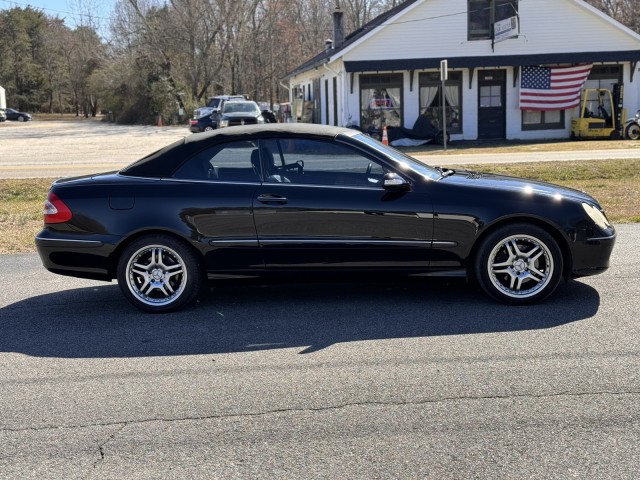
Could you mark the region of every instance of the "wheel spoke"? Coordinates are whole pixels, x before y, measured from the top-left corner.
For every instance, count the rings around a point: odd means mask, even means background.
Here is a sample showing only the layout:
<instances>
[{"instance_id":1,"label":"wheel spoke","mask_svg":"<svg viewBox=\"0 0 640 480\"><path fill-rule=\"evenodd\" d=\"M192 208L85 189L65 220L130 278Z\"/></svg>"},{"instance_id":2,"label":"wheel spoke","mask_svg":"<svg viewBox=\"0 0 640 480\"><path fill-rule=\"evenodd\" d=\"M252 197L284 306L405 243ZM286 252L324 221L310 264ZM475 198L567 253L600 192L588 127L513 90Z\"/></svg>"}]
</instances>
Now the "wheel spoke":
<instances>
[{"instance_id":1,"label":"wheel spoke","mask_svg":"<svg viewBox=\"0 0 640 480\"><path fill-rule=\"evenodd\" d=\"M145 287L150 284L150 278L147 276L143 276L144 280L144 281L143 285L139 288L141 290L139 291L144 291Z\"/></svg>"},{"instance_id":2,"label":"wheel spoke","mask_svg":"<svg viewBox=\"0 0 640 480\"><path fill-rule=\"evenodd\" d=\"M152 252L152 262L154 265L163 266L162 255L162 249L160 248L154 248Z\"/></svg>"},{"instance_id":3,"label":"wheel spoke","mask_svg":"<svg viewBox=\"0 0 640 480\"><path fill-rule=\"evenodd\" d=\"M512 270L509 264L509 267L507 268L496 269L492 270L494 274L496 274L505 273L510 275L512 274ZM495 267L495 266L496 265L492 266Z\"/></svg>"},{"instance_id":4,"label":"wheel spoke","mask_svg":"<svg viewBox=\"0 0 640 480\"><path fill-rule=\"evenodd\" d=\"M510 259L504 262L492 264L492 268L507 267L513 266L512 265L514 260Z\"/></svg>"},{"instance_id":5,"label":"wheel spoke","mask_svg":"<svg viewBox=\"0 0 640 480\"><path fill-rule=\"evenodd\" d=\"M504 246L507 251L509 255L509 261L512 261L517 255L519 251L516 243L514 239L512 241L504 243Z\"/></svg>"},{"instance_id":6,"label":"wheel spoke","mask_svg":"<svg viewBox=\"0 0 640 480\"><path fill-rule=\"evenodd\" d=\"M535 258L537 258L543 254L545 252L540 251L538 255L533 259L531 259L531 256L535 253L540 250L540 247L537 245L536 244L533 248L526 253L524 254L525 258L529 259L529 261L535 260Z\"/></svg>"},{"instance_id":7,"label":"wheel spoke","mask_svg":"<svg viewBox=\"0 0 640 480\"><path fill-rule=\"evenodd\" d=\"M171 284L167 279L164 283L164 287L168 290L170 294L172 294L174 293L174 289L173 289Z\"/></svg>"},{"instance_id":8,"label":"wheel spoke","mask_svg":"<svg viewBox=\"0 0 640 480\"><path fill-rule=\"evenodd\" d=\"M168 279L174 277L183 273L183 271L181 268L180 270L173 272L169 272L165 273L165 277Z\"/></svg>"},{"instance_id":9,"label":"wheel spoke","mask_svg":"<svg viewBox=\"0 0 640 480\"><path fill-rule=\"evenodd\" d=\"M540 252L539 254L529 260L529 267L532 268L535 266L539 258L543 256L544 254L544 252Z\"/></svg>"},{"instance_id":10,"label":"wheel spoke","mask_svg":"<svg viewBox=\"0 0 640 480\"><path fill-rule=\"evenodd\" d=\"M534 268L531 268L529 272L529 278L537 282L540 282L544 280L546 276L545 273L538 270Z\"/></svg>"},{"instance_id":11,"label":"wheel spoke","mask_svg":"<svg viewBox=\"0 0 640 480\"><path fill-rule=\"evenodd\" d=\"M136 265L134 266L137 268L133 268L131 269L132 273L142 276L144 276L148 274L148 270L144 267Z\"/></svg>"}]
</instances>

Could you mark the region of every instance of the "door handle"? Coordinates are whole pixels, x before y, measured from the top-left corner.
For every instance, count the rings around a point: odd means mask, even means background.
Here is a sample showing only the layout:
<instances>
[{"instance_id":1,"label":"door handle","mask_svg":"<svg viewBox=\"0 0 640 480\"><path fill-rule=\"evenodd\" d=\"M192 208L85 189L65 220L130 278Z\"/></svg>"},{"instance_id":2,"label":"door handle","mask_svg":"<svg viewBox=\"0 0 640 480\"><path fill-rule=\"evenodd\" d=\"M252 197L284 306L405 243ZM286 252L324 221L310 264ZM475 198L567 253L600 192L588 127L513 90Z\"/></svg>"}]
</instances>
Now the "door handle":
<instances>
[{"instance_id":1,"label":"door handle","mask_svg":"<svg viewBox=\"0 0 640 480\"><path fill-rule=\"evenodd\" d=\"M281 195L271 194L262 194L257 197L258 201L265 204L285 204L289 201L287 198Z\"/></svg>"}]
</instances>

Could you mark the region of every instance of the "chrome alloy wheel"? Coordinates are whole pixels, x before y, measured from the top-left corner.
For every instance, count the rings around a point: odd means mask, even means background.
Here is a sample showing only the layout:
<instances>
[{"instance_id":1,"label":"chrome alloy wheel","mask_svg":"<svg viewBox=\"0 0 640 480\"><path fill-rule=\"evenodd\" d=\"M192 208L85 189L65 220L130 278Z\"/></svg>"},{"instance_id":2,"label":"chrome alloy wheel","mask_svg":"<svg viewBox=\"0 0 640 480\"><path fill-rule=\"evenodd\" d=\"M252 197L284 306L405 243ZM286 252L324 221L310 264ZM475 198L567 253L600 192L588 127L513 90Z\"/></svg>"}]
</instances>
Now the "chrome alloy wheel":
<instances>
[{"instance_id":1,"label":"chrome alloy wheel","mask_svg":"<svg viewBox=\"0 0 640 480\"><path fill-rule=\"evenodd\" d=\"M148 305L161 306L170 304L175 300L180 297L185 288L188 278L185 262L175 250L162 245L147 245L136 251L130 258L126 267L126 279L127 287L138 300Z\"/></svg>"},{"instance_id":2,"label":"chrome alloy wheel","mask_svg":"<svg viewBox=\"0 0 640 480\"><path fill-rule=\"evenodd\" d=\"M534 295L546 287L553 276L555 265L550 249L540 239L527 235L514 235L504 239L494 247L488 257L487 266L489 278L494 287L506 295L513 298L526 298Z\"/></svg>"}]
</instances>

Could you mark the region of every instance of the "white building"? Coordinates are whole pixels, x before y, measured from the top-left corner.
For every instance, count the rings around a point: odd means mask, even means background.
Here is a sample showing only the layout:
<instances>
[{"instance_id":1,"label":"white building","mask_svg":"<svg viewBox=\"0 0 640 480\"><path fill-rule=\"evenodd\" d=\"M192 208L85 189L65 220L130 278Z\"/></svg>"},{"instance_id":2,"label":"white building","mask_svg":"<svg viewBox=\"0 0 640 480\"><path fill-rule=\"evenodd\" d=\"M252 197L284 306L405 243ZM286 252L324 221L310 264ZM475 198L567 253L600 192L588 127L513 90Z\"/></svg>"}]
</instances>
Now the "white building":
<instances>
[{"instance_id":1,"label":"white building","mask_svg":"<svg viewBox=\"0 0 640 480\"><path fill-rule=\"evenodd\" d=\"M408 0L343 39L341 11L334 13L334 42L326 50L293 71L286 78L291 89L292 101L304 99L309 114L304 116L301 107L296 113L301 120L333 125L357 124L364 129L385 125L399 125L411 128L420 114L429 115L436 124L442 120L440 68L441 60L448 61L448 79L445 84L446 118L452 141L496 138L521 139L569 138L571 117L578 114L578 108L541 110L521 108L520 99L523 79L533 70L548 71L553 67L586 65L590 70L587 82L577 86L578 95L583 87L613 88L614 84L624 84L624 105L631 115L640 107L638 65L640 58L640 36L582 0ZM508 38L500 39L500 31Z\"/></svg>"},{"instance_id":2,"label":"white building","mask_svg":"<svg viewBox=\"0 0 640 480\"><path fill-rule=\"evenodd\" d=\"M6 93L5 89L1 86L0 87L0 108L5 109L6 107Z\"/></svg>"}]
</instances>

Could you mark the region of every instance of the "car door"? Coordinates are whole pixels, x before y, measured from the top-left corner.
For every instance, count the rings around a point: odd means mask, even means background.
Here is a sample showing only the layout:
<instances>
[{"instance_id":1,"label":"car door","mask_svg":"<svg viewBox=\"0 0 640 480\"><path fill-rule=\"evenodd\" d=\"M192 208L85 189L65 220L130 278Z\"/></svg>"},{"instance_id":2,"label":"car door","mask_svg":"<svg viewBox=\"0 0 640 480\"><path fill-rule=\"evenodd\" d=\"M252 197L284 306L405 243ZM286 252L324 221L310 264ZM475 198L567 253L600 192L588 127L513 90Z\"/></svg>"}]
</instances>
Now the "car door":
<instances>
[{"instance_id":1,"label":"car door","mask_svg":"<svg viewBox=\"0 0 640 480\"><path fill-rule=\"evenodd\" d=\"M335 141L295 137L260 142L264 183L257 189L253 204L256 228L266 267L273 270L292 269L423 269L427 267L433 221L431 203L425 194L414 191L392 192L383 188L383 176L392 169L385 162L349 145Z\"/></svg>"},{"instance_id":2,"label":"car door","mask_svg":"<svg viewBox=\"0 0 640 480\"><path fill-rule=\"evenodd\" d=\"M253 270L260 271L264 270L264 262L259 246L253 218L252 203L261 180L259 174L258 142L251 140L241 140L217 144L203 150L185 162L173 175L173 181L183 183L180 199L182 206L180 217L190 228L192 237L197 238L203 245L207 269L211 272L229 272L239 270L245 271Z\"/></svg>"}]
</instances>

